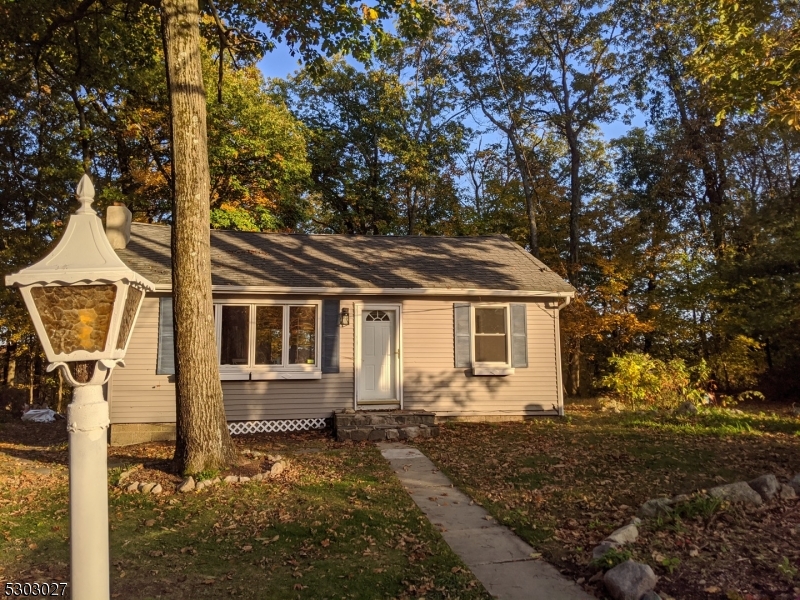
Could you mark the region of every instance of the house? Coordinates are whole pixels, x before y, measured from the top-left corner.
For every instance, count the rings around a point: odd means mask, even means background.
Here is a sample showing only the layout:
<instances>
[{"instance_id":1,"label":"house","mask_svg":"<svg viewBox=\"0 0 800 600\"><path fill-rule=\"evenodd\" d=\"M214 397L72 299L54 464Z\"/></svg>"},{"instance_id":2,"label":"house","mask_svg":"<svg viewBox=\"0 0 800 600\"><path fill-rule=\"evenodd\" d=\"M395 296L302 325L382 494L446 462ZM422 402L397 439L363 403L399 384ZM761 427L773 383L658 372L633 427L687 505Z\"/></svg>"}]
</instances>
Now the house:
<instances>
[{"instance_id":1,"label":"house","mask_svg":"<svg viewBox=\"0 0 800 600\"><path fill-rule=\"evenodd\" d=\"M501 419L563 414L559 337L559 312L575 294L570 285L504 235L461 238L270 234L213 230L211 255L217 349L226 413L232 433L320 428L334 411L396 409L432 411L438 418ZM131 223L129 216L109 215L107 233L122 261L157 285L142 305L127 352L125 368L116 368L108 385L112 444L123 444L174 438L175 407L169 226Z\"/></svg>"}]
</instances>

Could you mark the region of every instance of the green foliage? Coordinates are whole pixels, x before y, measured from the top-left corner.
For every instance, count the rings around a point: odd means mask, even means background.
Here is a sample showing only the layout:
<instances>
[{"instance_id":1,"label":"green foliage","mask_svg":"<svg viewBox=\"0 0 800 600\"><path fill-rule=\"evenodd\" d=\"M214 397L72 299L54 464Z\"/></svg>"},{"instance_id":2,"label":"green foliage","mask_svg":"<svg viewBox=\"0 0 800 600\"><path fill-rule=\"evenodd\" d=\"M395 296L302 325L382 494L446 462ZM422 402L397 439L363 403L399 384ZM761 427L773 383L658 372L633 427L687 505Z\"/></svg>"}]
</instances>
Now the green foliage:
<instances>
[{"instance_id":1,"label":"green foliage","mask_svg":"<svg viewBox=\"0 0 800 600\"><path fill-rule=\"evenodd\" d=\"M777 566L777 570L786 581L790 583L794 581L798 574L798 568L793 565L787 556L783 556L781 562Z\"/></svg>"},{"instance_id":2,"label":"green foliage","mask_svg":"<svg viewBox=\"0 0 800 600\"><path fill-rule=\"evenodd\" d=\"M696 495L687 501L679 503L672 507L672 515L677 518L692 519L696 517L700 517L706 520L722 509L724 504L721 499L709 496L701 495Z\"/></svg>"},{"instance_id":3,"label":"green foliage","mask_svg":"<svg viewBox=\"0 0 800 600\"><path fill-rule=\"evenodd\" d=\"M611 548L601 557L592 561L591 566L608 570L630 559L633 555L631 551L623 548Z\"/></svg>"},{"instance_id":4,"label":"green foliage","mask_svg":"<svg viewBox=\"0 0 800 600\"><path fill-rule=\"evenodd\" d=\"M219 475L219 470L215 469L208 469L195 473L187 473L187 475L192 475L196 481L203 481L213 479Z\"/></svg>"},{"instance_id":5,"label":"green foliage","mask_svg":"<svg viewBox=\"0 0 800 600\"><path fill-rule=\"evenodd\" d=\"M704 394L703 386L707 383L708 370L703 360L696 368L689 368L682 359L673 359L666 363L641 352L632 352L622 356L614 356L608 361L614 371L602 379L601 384L607 387L625 404L635 409L644 406L667 408L673 408L682 402L689 401L698 404Z\"/></svg>"}]
</instances>

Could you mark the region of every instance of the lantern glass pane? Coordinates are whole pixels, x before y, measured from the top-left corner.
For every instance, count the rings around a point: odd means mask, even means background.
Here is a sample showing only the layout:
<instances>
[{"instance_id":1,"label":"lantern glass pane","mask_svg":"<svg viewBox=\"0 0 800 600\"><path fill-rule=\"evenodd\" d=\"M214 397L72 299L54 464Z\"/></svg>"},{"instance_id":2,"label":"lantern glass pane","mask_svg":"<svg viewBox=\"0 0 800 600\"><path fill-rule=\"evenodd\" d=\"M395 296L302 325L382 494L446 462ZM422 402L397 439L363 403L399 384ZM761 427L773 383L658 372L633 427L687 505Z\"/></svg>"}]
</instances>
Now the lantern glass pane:
<instances>
[{"instance_id":1,"label":"lantern glass pane","mask_svg":"<svg viewBox=\"0 0 800 600\"><path fill-rule=\"evenodd\" d=\"M69 354L76 351L98 352L105 349L117 290L116 285L83 285L79 286L54 286L32 288L31 294L53 350L57 354Z\"/></svg>"},{"instance_id":2,"label":"lantern glass pane","mask_svg":"<svg viewBox=\"0 0 800 600\"><path fill-rule=\"evenodd\" d=\"M124 349L128 340L141 299L143 295L141 291L133 287L129 287L124 307L117 341L116 345L116 349Z\"/></svg>"}]
</instances>

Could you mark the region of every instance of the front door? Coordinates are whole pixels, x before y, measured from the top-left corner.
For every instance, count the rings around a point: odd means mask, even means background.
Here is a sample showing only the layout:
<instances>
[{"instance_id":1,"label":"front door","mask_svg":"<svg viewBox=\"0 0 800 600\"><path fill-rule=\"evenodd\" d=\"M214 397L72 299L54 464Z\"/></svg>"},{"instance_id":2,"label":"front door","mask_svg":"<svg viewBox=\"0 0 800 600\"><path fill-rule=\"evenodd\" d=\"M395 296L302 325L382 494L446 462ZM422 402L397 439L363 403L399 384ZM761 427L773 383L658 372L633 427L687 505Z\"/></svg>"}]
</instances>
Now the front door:
<instances>
[{"instance_id":1,"label":"front door","mask_svg":"<svg viewBox=\"0 0 800 600\"><path fill-rule=\"evenodd\" d=\"M359 404L399 404L397 390L397 337L396 332L397 310L373 310L365 308L361 314L361 366L359 376Z\"/></svg>"}]
</instances>

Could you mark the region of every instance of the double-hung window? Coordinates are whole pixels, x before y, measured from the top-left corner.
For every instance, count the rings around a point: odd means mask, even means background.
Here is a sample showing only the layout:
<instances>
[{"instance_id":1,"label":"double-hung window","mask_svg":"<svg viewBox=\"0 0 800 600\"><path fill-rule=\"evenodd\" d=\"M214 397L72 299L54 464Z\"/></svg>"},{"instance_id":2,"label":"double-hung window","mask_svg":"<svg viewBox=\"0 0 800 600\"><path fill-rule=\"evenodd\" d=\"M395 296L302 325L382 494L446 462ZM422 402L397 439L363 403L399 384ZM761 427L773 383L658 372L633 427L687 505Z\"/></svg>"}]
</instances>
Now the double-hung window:
<instances>
[{"instance_id":1,"label":"double-hung window","mask_svg":"<svg viewBox=\"0 0 800 600\"><path fill-rule=\"evenodd\" d=\"M223 380L296 379L320 378L320 302L297 302L284 304L262 304L220 303L215 305L215 316L220 374Z\"/></svg>"},{"instance_id":2,"label":"double-hung window","mask_svg":"<svg viewBox=\"0 0 800 600\"><path fill-rule=\"evenodd\" d=\"M455 303L454 308L454 343L455 367L470 367L473 375L512 375L517 367L527 367L527 306L523 304L485 303Z\"/></svg>"}]
</instances>

